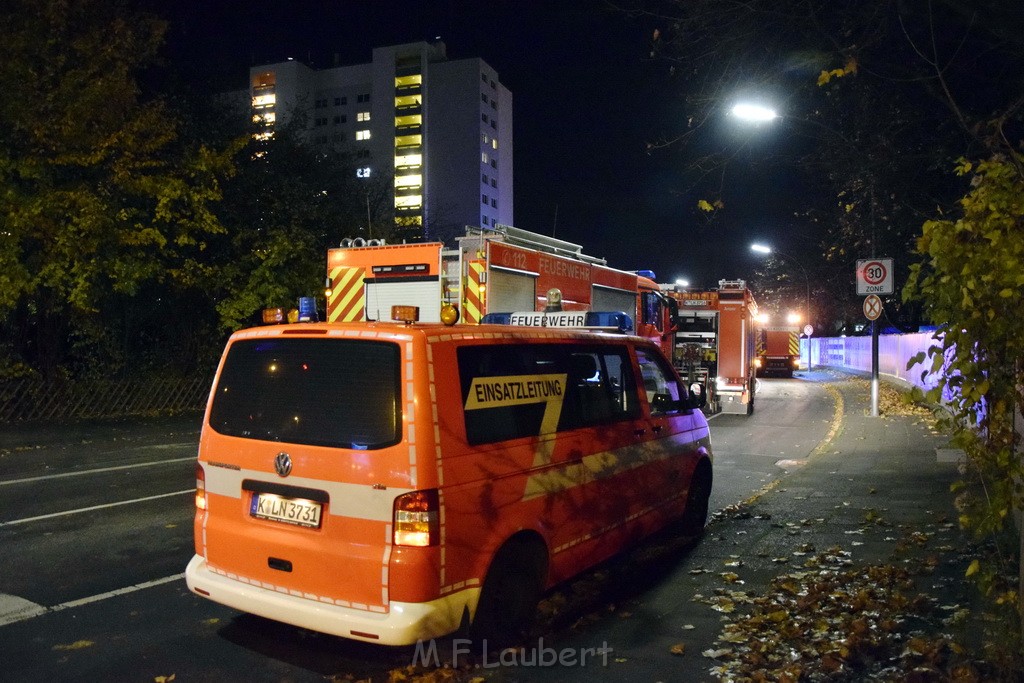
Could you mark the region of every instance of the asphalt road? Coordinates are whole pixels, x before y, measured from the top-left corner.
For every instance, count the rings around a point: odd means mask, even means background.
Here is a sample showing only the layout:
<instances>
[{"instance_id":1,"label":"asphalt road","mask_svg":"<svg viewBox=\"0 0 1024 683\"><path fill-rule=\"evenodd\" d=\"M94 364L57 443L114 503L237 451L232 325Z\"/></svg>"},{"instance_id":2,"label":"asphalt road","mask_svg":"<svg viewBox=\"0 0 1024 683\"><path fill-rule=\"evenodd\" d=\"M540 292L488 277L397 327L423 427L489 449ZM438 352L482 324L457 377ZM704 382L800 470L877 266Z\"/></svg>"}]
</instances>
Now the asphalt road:
<instances>
[{"instance_id":1,"label":"asphalt road","mask_svg":"<svg viewBox=\"0 0 1024 683\"><path fill-rule=\"evenodd\" d=\"M193 552L191 521L198 419L173 418L73 427L36 427L0 430L0 547L5 555L0 578L0 681L151 681L174 675L174 681L314 681L333 676L387 680L387 671L410 664L415 653L411 648L388 648L338 639L241 614L190 594L181 575ZM715 465L712 511L739 503L807 458L829 432L835 407L823 383L799 379L762 381L752 416L718 415L711 420ZM553 635L622 587L601 585L602 569L579 583L597 588L575 608L571 605L552 626ZM685 553L658 567L657 584L681 580L688 572ZM480 671L480 676L529 681L529 675L509 676L499 668ZM585 639L601 644L603 635L596 623ZM640 580L630 589L642 592L648 584Z\"/></svg>"}]
</instances>

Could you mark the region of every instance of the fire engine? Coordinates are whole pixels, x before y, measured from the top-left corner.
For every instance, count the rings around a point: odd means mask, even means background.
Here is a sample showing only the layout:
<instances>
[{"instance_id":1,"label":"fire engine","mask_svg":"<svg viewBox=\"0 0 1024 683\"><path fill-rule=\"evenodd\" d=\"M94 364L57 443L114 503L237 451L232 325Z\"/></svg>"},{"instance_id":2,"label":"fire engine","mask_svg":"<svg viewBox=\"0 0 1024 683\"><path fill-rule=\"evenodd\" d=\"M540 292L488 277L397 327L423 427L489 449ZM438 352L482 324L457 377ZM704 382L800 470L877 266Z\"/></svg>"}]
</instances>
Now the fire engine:
<instances>
[{"instance_id":1,"label":"fire engine","mask_svg":"<svg viewBox=\"0 0 1024 683\"><path fill-rule=\"evenodd\" d=\"M439 242L389 245L377 240L343 240L340 247L328 250L327 297L327 322L386 321L393 305L418 305L424 322L449 322L449 315L464 324L478 324L488 312L539 311L558 308L568 311L625 311L635 318L637 335L655 340L669 358L674 348L673 321L677 302L663 294L649 271L624 271L608 266L605 259L585 255L580 245L505 225L488 228L469 226L452 249ZM557 289L560 302L548 298Z\"/></svg>"},{"instance_id":2,"label":"fire engine","mask_svg":"<svg viewBox=\"0 0 1024 683\"><path fill-rule=\"evenodd\" d=\"M762 374L792 377L794 372L799 366L800 353L799 328L795 323L781 324L772 324L765 318L760 330L757 346L757 356L762 368ZM791 319L796 319L796 315L791 315Z\"/></svg>"},{"instance_id":3,"label":"fire engine","mask_svg":"<svg viewBox=\"0 0 1024 683\"><path fill-rule=\"evenodd\" d=\"M662 285L663 291L678 303L676 346L673 362L683 378L690 382L698 382L708 387L710 409L737 414L750 414L753 409L756 378L755 333L757 305L744 280L720 280L718 289L702 290L685 290L673 285Z\"/></svg>"}]
</instances>

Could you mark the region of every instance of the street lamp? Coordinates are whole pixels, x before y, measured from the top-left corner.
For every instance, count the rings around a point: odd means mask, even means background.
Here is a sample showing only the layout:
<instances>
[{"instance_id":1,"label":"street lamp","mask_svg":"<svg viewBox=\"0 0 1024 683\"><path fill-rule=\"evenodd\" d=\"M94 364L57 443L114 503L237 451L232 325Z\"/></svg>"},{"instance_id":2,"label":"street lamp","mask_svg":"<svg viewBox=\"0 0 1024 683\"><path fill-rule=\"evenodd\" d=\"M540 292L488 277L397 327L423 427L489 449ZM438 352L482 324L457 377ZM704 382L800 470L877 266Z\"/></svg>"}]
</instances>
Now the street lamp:
<instances>
[{"instance_id":1,"label":"street lamp","mask_svg":"<svg viewBox=\"0 0 1024 683\"><path fill-rule=\"evenodd\" d=\"M689 287L689 281L685 279L680 278L675 280L675 285L685 288Z\"/></svg>"},{"instance_id":2,"label":"street lamp","mask_svg":"<svg viewBox=\"0 0 1024 683\"><path fill-rule=\"evenodd\" d=\"M781 257L788 259L797 265L803 273L805 280L806 291L805 302L805 314L806 324L810 324L810 307L809 303L810 299L809 276L807 270L800 261L789 255L762 244L755 243L750 245L751 250L760 254L768 255L775 254ZM809 372L811 369L811 360L810 335L808 335L808 341L807 345L808 353L808 359L807 366Z\"/></svg>"},{"instance_id":3,"label":"street lamp","mask_svg":"<svg viewBox=\"0 0 1024 683\"><path fill-rule=\"evenodd\" d=\"M769 122L779 117L779 114L772 108L750 103L738 103L731 108L731 113L738 118L744 121L759 123L762 122Z\"/></svg>"}]
</instances>

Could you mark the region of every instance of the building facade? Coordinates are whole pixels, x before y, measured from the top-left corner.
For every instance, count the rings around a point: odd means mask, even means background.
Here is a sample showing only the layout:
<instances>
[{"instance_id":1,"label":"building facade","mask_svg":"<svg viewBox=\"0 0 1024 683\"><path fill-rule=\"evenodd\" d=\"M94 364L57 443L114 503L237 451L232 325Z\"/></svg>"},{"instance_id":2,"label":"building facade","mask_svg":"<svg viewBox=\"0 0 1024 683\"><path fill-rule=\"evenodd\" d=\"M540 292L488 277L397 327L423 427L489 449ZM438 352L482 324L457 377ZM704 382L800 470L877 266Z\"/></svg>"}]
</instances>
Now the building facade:
<instances>
[{"instance_id":1,"label":"building facade","mask_svg":"<svg viewBox=\"0 0 1024 683\"><path fill-rule=\"evenodd\" d=\"M497 72L481 59L448 60L444 42L421 42L373 49L371 63L316 70L294 60L255 67L250 70L250 93L253 116L263 135L272 135L275 126L283 125L299 112L305 114L308 142L326 149L351 149L358 163L357 175L368 180L383 176L393 179L394 241L440 240L461 233L465 225L513 224L513 167L512 94L500 81Z\"/></svg>"}]
</instances>

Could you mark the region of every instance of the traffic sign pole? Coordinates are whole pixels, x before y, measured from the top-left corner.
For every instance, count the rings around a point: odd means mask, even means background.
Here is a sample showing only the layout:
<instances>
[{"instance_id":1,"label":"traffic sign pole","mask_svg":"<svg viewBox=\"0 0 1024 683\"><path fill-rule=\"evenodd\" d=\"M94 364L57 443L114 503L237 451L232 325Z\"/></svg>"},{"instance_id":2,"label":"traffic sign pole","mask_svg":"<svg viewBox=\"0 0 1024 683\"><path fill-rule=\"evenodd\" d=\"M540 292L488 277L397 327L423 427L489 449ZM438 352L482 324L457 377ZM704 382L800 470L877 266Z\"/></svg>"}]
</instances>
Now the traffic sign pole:
<instances>
[{"instance_id":1,"label":"traffic sign pole","mask_svg":"<svg viewBox=\"0 0 1024 683\"><path fill-rule=\"evenodd\" d=\"M877 295L890 295L894 292L893 281L893 260L889 258L858 259L856 275L858 295L867 295L863 305L865 316L871 321L872 327L871 409L871 417L879 417L878 401L879 363L879 318L882 312L882 303Z\"/></svg>"},{"instance_id":2,"label":"traffic sign pole","mask_svg":"<svg viewBox=\"0 0 1024 683\"><path fill-rule=\"evenodd\" d=\"M871 417L879 417L879 408L878 404L879 398L879 322L877 319L872 321L872 335L871 356L872 360L871 381Z\"/></svg>"}]
</instances>

